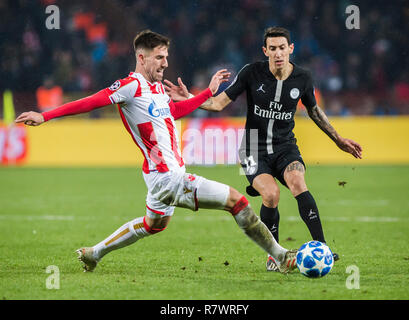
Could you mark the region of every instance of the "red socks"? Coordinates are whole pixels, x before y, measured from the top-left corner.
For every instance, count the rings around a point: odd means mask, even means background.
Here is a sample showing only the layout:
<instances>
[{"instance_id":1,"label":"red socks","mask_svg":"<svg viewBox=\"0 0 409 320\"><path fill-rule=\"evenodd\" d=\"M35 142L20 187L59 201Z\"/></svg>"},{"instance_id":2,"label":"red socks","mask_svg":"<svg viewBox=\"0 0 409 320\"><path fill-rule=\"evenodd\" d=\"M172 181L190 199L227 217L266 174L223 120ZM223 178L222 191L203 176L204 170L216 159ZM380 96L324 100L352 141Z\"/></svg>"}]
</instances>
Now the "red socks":
<instances>
[{"instance_id":1,"label":"red socks","mask_svg":"<svg viewBox=\"0 0 409 320\"><path fill-rule=\"evenodd\" d=\"M234 216L236 215L245 208L249 205L249 203L245 196L243 196L240 199L234 206L230 211L230 213Z\"/></svg>"}]
</instances>

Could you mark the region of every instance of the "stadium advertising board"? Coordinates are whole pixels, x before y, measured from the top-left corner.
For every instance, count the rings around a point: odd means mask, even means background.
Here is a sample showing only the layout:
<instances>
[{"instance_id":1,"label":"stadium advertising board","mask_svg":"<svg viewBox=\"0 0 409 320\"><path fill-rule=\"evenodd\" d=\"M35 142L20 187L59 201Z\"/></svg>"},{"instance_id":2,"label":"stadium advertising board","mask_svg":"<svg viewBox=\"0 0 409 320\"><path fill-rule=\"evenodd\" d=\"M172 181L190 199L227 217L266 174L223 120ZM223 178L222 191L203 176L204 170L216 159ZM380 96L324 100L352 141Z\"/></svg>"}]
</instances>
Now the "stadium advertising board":
<instances>
[{"instance_id":1,"label":"stadium advertising board","mask_svg":"<svg viewBox=\"0 0 409 320\"><path fill-rule=\"evenodd\" d=\"M0 124L0 159L2 165L17 164L23 163L26 159L27 153L27 131L25 127L21 125L17 126L8 126Z\"/></svg>"},{"instance_id":2,"label":"stadium advertising board","mask_svg":"<svg viewBox=\"0 0 409 320\"><path fill-rule=\"evenodd\" d=\"M0 125L0 153L2 166L13 164L31 166L141 166L144 158L124 128L120 120L113 119L99 120L65 119L51 122L47 126L31 127ZM304 160L308 164L400 164L409 163L409 117L348 117L330 118L331 122L345 137L354 136L363 146L363 159L358 162L348 154L341 152L333 142L308 118L300 117L296 120L295 135ZM244 131L245 118L188 118L176 122L181 141L182 154L187 165L234 165L239 162L238 152Z\"/></svg>"},{"instance_id":3,"label":"stadium advertising board","mask_svg":"<svg viewBox=\"0 0 409 320\"><path fill-rule=\"evenodd\" d=\"M185 120L183 127L182 142L182 154L186 164L191 165L201 165L230 164L238 164L238 151L244 132L244 119L240 118L222 118L218 119L208 118L200 118L198 119L191 119Z\"/></svg>"}]
</instances>

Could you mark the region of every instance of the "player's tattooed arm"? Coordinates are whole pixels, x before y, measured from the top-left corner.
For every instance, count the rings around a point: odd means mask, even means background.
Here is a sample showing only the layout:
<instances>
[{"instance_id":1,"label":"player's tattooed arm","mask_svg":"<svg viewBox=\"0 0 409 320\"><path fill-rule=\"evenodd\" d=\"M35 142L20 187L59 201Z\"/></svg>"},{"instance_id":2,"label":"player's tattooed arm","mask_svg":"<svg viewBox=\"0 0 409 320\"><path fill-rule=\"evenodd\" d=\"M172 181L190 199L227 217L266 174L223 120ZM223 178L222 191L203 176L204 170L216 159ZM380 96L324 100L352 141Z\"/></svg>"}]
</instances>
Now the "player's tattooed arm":
<instances>
[{"instance_id":1,"label":"player's tattooed arm","mask_svg":"<svg viewBox=\"0 0 409 320\"><path fill-rule=\"evenodd\" d=\"M313 107L307 109L308 113L310 117L322 131L324 131L337 145L340 149L351 154L356 158L362 159L362 147L356 142L352 140L341 137L332 126L329 122L327 117L321 108L317 104Z\"/></svg>"},{"instance_id":2,"label":"player's tattooed arm","mask_svg":"<svg viewBox=\"0 0 409 320\"><path fill-rule=\"evenodd\" d=\"M317 105L314 106L314 107L306 109L308 110L308 114L310 117L322 131L324 131L336 144L340 137L336 131L330 123L327 117L321 108Z\"/></svg>"},{"instance_id":3,"label":"player's tattooed arm","mask_svg":"<svg viewBox=\"0 0 409 320\"><path fill-rule=\"evenodd\" d=\"M200 106L200 108L209 111L222 111L231 101L230 99L225 92L223 92L218 95L210 98Z\"/></svg>"},{"instance_id":4,"label":"player's tattooed arm","mask_svg":"<svg viewBox=\"0 0 409 320\"><path fill-rule=\"evenodd\" d=\"M172 100L176 102L185 100L194 97L189 92L186 86L183 82L179 76L178 79L178 85L173 84L171 81L165 79L164 82L165 83L164 87L166 92ZM223 93L218 95L219 96L209 98L207 101L200 106L203 109L211 111L221 111L225 106L231 102L231 101L224 92ZM208 87L211 91L213 96L217 92L221 84L228 81L231 74L227 69L221 69L216 72L212 77Z\"/></svg>"},{"instance_id":5,"label":"player's tattooed arm","mask_svg":"<svg viewBox=\"0 0 409 320\"><path fill-rule=\"evenodd\" d=\"M214 108L213 103L214 103L213 100L214 100L212 96L211 98L210 98L203 103L200 107L202 109L211 111Z\"/></svg>"}]
</instances>

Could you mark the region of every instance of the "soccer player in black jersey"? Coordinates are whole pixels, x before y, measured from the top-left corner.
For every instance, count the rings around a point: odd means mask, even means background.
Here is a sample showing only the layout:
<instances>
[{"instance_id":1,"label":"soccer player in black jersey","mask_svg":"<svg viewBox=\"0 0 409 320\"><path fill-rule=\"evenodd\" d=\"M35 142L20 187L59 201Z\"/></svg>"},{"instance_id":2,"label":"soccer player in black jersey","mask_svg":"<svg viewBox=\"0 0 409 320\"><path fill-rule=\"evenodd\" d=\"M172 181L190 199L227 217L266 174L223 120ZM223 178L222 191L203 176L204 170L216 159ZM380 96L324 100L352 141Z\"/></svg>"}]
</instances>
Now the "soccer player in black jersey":
<instances>
[{"instance_id":1,"label":"soccer player in black jersey","mask_svg":"<svg viewBox=\"0 0 409 320\"><path fill-rule=\"evenodd\" d=\"M294 49L294 45L291 41L289 31L280 27L272 27L265 30L263 52L267 56L268 60L245 65L239 72L230 86L218 96L210 98L201 108L212 111L220 111L245 91L247 99L247 117L245 126L246 134L239 152L241 163L250 184L247 188L247 194L254 196L262 195L262 206L260 212L261 220L267 225L277 242L279 241L279 216L278 206L280 195L280 189L275 179L288 188L297 201L300 215L307 226L313 239L326 243L316 202L308 189L304 178L305 170L305 165L297 145L293 132L295 115L297 104L300 99L306 108L309 116L321 130L325 132L336 144L340 149L351 154L356 158L362 158L362 149L360 145L352 140L341 137L329 122L325 114L316 102L312 77L310 72L298 66L290 61L290 56ZM175 86L170 82L165 80L167 92L175 99L185 99L188 95L187 89L179 77L179 86ZM267 265L267 270L277 270L274 260L268 256ZM338 259L336 253L333 258Z\"/></svg>"}]
</instances>

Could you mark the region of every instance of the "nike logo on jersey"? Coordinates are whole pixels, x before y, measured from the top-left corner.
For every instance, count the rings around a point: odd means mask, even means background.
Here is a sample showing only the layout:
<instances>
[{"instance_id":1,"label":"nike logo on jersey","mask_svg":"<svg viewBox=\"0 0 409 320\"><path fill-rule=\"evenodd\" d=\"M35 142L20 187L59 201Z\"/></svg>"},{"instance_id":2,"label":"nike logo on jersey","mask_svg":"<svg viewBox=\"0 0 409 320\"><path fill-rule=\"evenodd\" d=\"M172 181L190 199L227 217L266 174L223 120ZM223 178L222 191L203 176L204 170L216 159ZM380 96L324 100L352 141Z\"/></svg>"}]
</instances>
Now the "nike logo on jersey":
<instances>
[{"instance_id":1,"label":"nike logo on jersey","mask_svg":"<svg viewBox=\"0 0 409 320\"><path fill-rule=\"evenodd\" d=\"M259 85L261 86L256 90L256 92L260 91L264 93L265 93L264 89L263 88L264 84Z\"/></svg>"}]
</instances>

